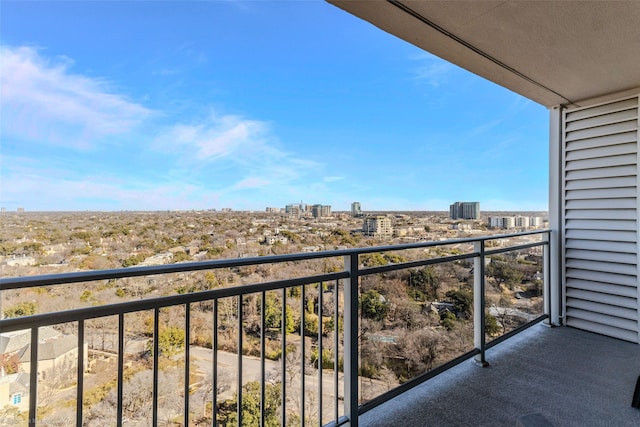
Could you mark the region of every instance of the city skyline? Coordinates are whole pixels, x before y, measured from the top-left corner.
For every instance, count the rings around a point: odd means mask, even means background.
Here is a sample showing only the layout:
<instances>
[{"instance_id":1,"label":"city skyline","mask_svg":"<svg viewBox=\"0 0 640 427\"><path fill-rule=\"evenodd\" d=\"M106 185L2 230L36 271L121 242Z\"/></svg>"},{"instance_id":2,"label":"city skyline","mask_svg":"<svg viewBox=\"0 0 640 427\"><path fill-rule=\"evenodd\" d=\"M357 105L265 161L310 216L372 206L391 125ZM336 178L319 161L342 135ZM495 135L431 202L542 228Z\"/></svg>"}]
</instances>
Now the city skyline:
<instances>
[{"instance_id":1,"label":"city skyline","mask_svg":"<svg viewBox=\"0 0 640 427\"><path fill-rule=\"evenodd\" d=\"M488 211L547 211L547 111L538 105L413 47L323 2L81 2L57 3L3 1L0 54L2 72L1 205L11 211L23 206L26 211L65 210L194 210L227 208L260 211L267 206L282 206L311 194L339 211L349 211L353 200L361 201L365 211L445 211L454 200L477 200Z\"/></svg>"}]
</instances>

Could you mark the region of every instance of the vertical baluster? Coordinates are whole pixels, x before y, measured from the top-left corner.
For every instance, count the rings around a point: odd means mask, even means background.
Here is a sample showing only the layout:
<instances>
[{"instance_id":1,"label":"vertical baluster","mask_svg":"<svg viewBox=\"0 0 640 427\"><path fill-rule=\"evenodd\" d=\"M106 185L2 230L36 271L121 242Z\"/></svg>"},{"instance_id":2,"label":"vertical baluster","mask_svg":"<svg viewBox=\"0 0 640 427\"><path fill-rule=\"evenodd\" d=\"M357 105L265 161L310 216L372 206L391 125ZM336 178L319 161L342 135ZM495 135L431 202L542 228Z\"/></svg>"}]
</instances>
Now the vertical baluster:
<instances>
[{"instance_id":1,"label":"vertical baluster","mask_svg":"<svg viewBox=\"0 0 640 427\"><path fill-rule=\"evenodd\" d=\"M185 307L185 351L184 382L184 425L187 426L189 425L189 404L190 360L190 304L186 302Z\"/></svg>"},{"instance_id":2,"label":"vertical baluster","mask_svg":"<svg viewBox=\"0 0 640 427\"><path fill-rule=\"evenodd\" d=\"M339 280L336 280L334 291L334 308L334 347L335 351L334 358L334 421L337 425L339 417L339 401L338 397L339 393L339 315L338 311L339 303L338 305L339 297Z\"/></svg>"},{"instance_id":3,"label":"vertical baluster","mask_svg":"<svg viewBox=\"0 0 640 427\"><path fill-rule=\"evenodd\" d=\"M218 375L218 299L213 299L213 312L212 316L213 320L212 343L212 426L217 427L217 407Z\"/></svg>"},{"instance_id":4,"label":"vertical baluster","mask_svg":"<svg viewBox=\"0 0 640 427\"><path fill-rule=\"evenodd\" d=\"M286 427L286 334L287 330L286 319L286 288L282 288L282 320L281 324L282 334L281 363L282 373L282 415L281 422L282 427Z\"/></svg>"},{"instance_id":5,"label":"vertical baluster","mask_svg":"<svg viewBox=\"0 0 640 427\"><path fill-rule=\"evenodd\" d=\"M243 300L242 295L238 295L237 299L238 337L237 346L238 356L238 370L237 393L237 413L238 425L242 427L242 375L243 377L242 364L243 360L242 355L243 335L242 331L243 327L243 311L242 306Z\"/></svg>"},{"instance_id":6,"label":"vertical baluster","mask_svg":"<svg viewBox=\"0 0 640 427\"><path fill-rule=\"evenodd\" d=\"M260 311L261 315L260 324L260 332L261 358L260 363L261 369L260 392L260 427L265 427L265 412L266 408L265 401L265 375L266 377L265 368L265 342L266 338L265 333L265 321L266 299L266 292L263 291L261 297L261 307Z\"/></svg>"},{"instance_id":7,"label":"vertical baluster","mask_svg":"<svg viewBox=\"0 0 640 427\"><path fill-rule=\"evenodd\" d=\"M159 362L158 364L159 356L159 308L154 308L154 319L153 342L153 381L152 404L152 424L154 427L158 425L158 393L159 389L158 385L159 373Z\"/></svg>"},{"instance_id":8,"label":"vertical baluster","mask_svg":"<svg viewBox=\"0 0 640 427\"><path fill-rule=\"evenodd\" d=\"M78 322L78 348L77 367L76 404L76 423L77 427L82 427L83 413L83 409L84 367L84 358L85 354L84 349L84 319L80 319Z\"/></svg>"},{"instance_id":9,"label":"vertical baluster","mask_svg":"<svg viewBox=\"0 0 640 427\"><path fill-rule=\"evenodd\" d=\"M317 308L318 316L318 360L318 391L319 413L319 425L323 426L323 372L322 367L323 357L322 322L323 291L323 283L321 282L318 287L318 304Z\"/></svg>"},{"instance_id":10,"label":"vertical baluster","mask_svg":"<svg viewBox=\"0 0 640 427\"><path fill-rule=\"evenodd\" d=\"M124 373L123 375L124 367L124 354L125 350L124 341L125 328L124 323L124 313L120 313L118 316L118 348L117 371L117 408L116 419L117 427L122 427L123 419L123 391Z\"/></svg>"},{"instance_id":11,"label":"vertical baluster","mask_svg":"<svg viewBox=\"0 0 640 427\"><path fill-rule=\"evenodd\" d=\"M301 403L301 424L304 425L305 423L305 397L306 393L305 386L305 360L306 356L305 347L305 315L306 311L305 302L305 285L301 285L301 289L300 326L301 348L301 397L300 395Z\"/></svg>"},{"instance_id":12,"label":"vertical baluster","mask_svg":"<svg viewBox=\"0 0 640 427\"><path fill-rule=\"evenodd\" d=\"M34 327L31 329L30 360L30 378L29 401L29 427L35 427L37 419L37 403L38 361L38 335L39 331L38 327Z\"/></svg>"}]
</instances>

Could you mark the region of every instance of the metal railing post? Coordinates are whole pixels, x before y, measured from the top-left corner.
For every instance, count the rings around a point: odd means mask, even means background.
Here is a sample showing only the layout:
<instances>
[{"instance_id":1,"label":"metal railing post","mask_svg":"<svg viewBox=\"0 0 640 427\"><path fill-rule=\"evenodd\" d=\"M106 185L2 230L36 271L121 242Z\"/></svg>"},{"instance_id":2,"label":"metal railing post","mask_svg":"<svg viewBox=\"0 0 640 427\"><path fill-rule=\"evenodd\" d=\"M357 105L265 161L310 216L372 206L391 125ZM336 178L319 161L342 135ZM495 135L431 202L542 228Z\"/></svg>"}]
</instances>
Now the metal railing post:
<instances>
[{"instance_id":1,"label":"metal railing post","mask_svg":"<svg viewBox=\"0 0 640 427\"><path fill-rule=\"evenodd\" d=\"M358 335L359 330L358 321L358 254L352 254L344 257L344 270L350 273L349 278L345 279L344 290L344 406L345 404L344 413L349 420L350 427L358 427Z\"/></svg>"},{"instance_id":2,"label":"metal railing post","mask_svg":"<svg viewBox=\"0 0 640 427\"><path fill-rule=\"evenodd\" d=\"M485 367L489 365L485 358L486 343L485 332L485 256L484 252L485 248L485 240L474 242L474 252L478 253L478 256L474 257L474 311L473 315L474 319L474 346L480 353L474 358L481 366Z\"/></svg>"},{"instance_id":3,"label":"metal railing post","mask_svg":"<svg viewBox=\"0 0 640 427\"><path fill-rule=\"evenodd\" d=\"M28 427L36 427L37 419L37 405L38 383L38 356L39 328L34 326L31 330L30 343L30 375L29 380L30 384L29 389L29 412Z\"/></svg>"},{"instance_id":4,"label":"metal railing post","mask_svg":"<svg viewBox=\"0 0 640 427\"><path fill-rule=\"evenodd\" d=\"M78 342L77 372L76 397L76 424L78 427L82 427L83 423L83 412L84 380L84 372L85 368L84 361L85 357L84 340L85 319L81 319L78 323L78 335L77 344Z\"/></svg>"},{"instance_id":5,"label":"metal railing post","mask_svg":"<svg viewBox=\"0 0 640 427\"><path fill-rule=\"evenodd\" d=\"M543 264L542 268L543 280L542 288L543 296L543 306L544 314L548 317L543 321L548 326L552 325L551 316L550 275L550 237L549 233L545 233L542 238L543 242L547 242L543 247L543 258L542 260Z\"/></svg>"}]
</instances>

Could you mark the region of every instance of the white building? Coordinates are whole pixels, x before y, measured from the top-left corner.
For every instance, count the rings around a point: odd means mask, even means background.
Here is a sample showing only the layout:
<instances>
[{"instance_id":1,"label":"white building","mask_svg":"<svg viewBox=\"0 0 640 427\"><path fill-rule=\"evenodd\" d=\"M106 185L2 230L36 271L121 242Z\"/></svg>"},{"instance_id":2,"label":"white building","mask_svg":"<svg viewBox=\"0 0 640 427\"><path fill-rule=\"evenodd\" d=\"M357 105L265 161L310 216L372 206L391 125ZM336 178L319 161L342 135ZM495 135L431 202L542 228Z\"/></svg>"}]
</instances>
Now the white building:
<instances>
[{"instance_id":1,"label":"white building","mask_svg":"<svg viewBox=\"0 0 640 427\"><path fill-rule=\"evenodd\" d=\"M391 218L384 216L377 216L375 217L368 217L364 219L363 226L363 232L365 235L377 237L392 236L393 234L393 229L391 223Z\"/></svg>"},{"instance_id":2,"label":"white building","mask_svg":"<svg viewBox=\"0 0 640 427\"><path fill-rule=\"evenodd\" d=\"M524 216L519 216L515 217L515 227L522 228L528 228L530 225L530 217Z\"/></svg>"}]
</instances>

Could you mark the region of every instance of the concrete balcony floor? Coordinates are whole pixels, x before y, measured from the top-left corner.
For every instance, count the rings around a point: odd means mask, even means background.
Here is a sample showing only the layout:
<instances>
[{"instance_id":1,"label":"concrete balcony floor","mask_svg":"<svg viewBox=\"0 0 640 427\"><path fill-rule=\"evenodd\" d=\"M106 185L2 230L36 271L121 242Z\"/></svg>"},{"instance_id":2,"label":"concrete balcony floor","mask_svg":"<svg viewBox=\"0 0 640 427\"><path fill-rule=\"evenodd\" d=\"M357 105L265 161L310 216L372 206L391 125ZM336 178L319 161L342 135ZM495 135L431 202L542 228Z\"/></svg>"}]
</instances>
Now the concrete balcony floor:
<instances>
[{"instance_id":1,"label":"concrete balcony floor","mask_svg":"<svg viewBox=\"0 0 640 427\"><path fill-rule=\"evenodd\" d=\"M484 368L469 360L360 416L361 426L401 426L405 427L446 426L515 426L519 418L531 414L540 414L554 426L597 426L640 427L640 410L631 406L635 385L640 373L640 345L630 343L567 327L551 328L541 325L537 325L490 349L486 355L491 367Z\"/></svg>"}]
</instances>

